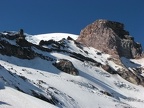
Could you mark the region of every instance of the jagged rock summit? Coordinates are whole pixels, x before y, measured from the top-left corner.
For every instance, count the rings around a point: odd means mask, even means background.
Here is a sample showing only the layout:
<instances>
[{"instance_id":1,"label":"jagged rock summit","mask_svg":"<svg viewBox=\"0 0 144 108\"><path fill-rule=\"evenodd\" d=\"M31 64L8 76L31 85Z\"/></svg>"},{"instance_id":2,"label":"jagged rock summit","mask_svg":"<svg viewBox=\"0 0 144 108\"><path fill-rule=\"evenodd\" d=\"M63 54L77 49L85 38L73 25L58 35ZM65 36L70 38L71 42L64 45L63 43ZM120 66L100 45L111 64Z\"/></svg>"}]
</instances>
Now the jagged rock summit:
<instances>
[{"instance_id":1,"label":"jagged rock summit","mask_svg":"<svg viewBox=\"0 0 144 108\"><path fill-rule=\"evenodd\" d=\"M117 22L105 20L99 19L101 20L97 20L91 24L87 26L82 30L81 31L80 35L77 40L79 42L89 47L93 47L99 50L109 54L113 55L113 57L117 58L121 57L132 58L136 58L140 57L142 52L142 48L141 44L138 43L134 41L134 38L130 36L128 31L124 30L124 24Z\"/></svg>"}]
</instances>

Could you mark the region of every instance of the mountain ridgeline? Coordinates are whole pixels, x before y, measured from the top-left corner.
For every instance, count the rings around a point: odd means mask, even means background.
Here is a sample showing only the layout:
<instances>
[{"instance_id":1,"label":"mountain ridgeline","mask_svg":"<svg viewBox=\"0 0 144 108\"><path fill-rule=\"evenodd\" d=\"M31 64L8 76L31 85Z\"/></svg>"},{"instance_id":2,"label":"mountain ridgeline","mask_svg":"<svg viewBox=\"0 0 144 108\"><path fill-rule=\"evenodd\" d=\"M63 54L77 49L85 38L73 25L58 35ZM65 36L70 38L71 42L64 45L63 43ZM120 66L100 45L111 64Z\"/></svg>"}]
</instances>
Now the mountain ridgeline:
<instances>
[{"instance_id":1,"label":"mountain ridgeline","mask_svg":"<svg viewBox=\"0 0 144 108\"><path fill-rule=\"evenodd\" d=\"M101 67L111 74L118 74L128 81L129 81L136 84L140 84L144 86L144 77L137 73L142 73L142 69L138 68L134 70L136 73L131 72L131 70L127 69L125 65L121 59L121 57L132 58L141 58L142 52L142 48L141 44L134 41L134 37L130 36L128 31L124 30L124 24L117 22L105 20L96 20L95 22L85 27L81 32L79 37L75 40L68 36L68 38L67 39L63 39L59 41L56 41L52 39L44 41L45 40L41 40L38 45L32 43L26 40L26 36L22 28L19 32L4 32L0 34L0 54L10 56L14 56L23 59L28 59L30 60L39 57L46 60L51 61L55 61L53 64L55 67L67 73L75 75L78 75L79 72L78 72L70 61L66 60L59 60L63 62L58 63L57 64L56 59L53 58L49 56L45 56L35 51L34 49L40 50L46 52L62 52L70 54L71 57L75 58L84 62L86 61L91 62L95 64L95 66ZM116 70L112 68L109 64L104 65L98 61L94 60L88 56L87 57L82 54L78 53L79 52L68 51L69 46L66 44L66 40L70 40L74 42L76 46L83 50L82 46L91 47L92 47L101 51L101 53L109 54L112 56L108 59L112 61L113 61L117 64L123 67L123 69ZM87 50L84 52L88 54ZM71 65L65 65L69 63ZM44 47L44 46L48 46L49 47Z\"/></svg>"},{"instance_id":2,"label":"mountain ridgeline","mask_svg":"<svg viewBox=\"0 0 144 108\"><path fill-rule=\"evenodd\" d=\"M143 64L138 63L137 60L141 60L143 56L142 51L142 47L140 43L135 42L134 37L130 36L129 32L124 29L124 24L117 22L105 20L101 20L97 20L91 24L87 26L81 31L79 36L72 35L68 34L62 34L58 33L58 36L50 35L30 35L23 32L25 31L21 28L19 32L14 32L10 31L0 32L0 89L8 89L4 87L7 86L11 87L19 91L40 99L57 107L64 108L107 108L107 106L111 106L113 108L133 108L137 105L144 105L144 98L140 96L144 89L144 68ZM133 96L134 93L141 94L136 96L138 97ZM0 101L0 108L1 108L1 99ZM136 103L135 105L132 103Z\"/></svg>"}]
</instances>

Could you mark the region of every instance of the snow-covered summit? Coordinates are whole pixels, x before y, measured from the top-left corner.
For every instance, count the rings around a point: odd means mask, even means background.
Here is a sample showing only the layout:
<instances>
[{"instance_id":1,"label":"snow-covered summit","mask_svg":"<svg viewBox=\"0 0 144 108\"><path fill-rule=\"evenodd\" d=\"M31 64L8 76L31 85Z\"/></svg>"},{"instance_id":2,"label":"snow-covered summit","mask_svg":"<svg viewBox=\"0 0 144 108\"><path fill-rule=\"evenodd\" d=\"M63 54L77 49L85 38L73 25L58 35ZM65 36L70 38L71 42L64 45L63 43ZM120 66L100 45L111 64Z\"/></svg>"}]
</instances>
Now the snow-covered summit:
<instances>
[{"instance_id":1,"label":"snow-covered summit","mask_svg":"<svg viewBox=\"0 0 144 108\"><path fill-rule=\"evenodd\" d=\"M33 35L27 35L26 37L27 41L31 42L32 43L37 44L42 40L47 41L51 39L56 40L54 41L59 41L64 38L66 39L68 36L74 39L75 41L78 37L78 35L66 33L49 33L47 34L43 34L35 35L31 36Z\"/></svg>"}]
</instances>

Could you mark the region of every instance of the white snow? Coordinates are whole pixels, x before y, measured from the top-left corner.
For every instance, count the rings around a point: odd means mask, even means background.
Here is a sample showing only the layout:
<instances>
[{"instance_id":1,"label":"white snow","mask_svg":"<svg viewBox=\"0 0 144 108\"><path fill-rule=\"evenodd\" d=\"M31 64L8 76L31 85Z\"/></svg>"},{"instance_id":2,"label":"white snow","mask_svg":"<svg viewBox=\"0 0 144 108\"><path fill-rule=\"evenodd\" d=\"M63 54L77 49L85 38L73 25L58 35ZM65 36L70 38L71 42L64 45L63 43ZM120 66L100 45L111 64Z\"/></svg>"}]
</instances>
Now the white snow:
<instances>
[{"instance_id":1,"label":"white snow","mask_svg":"<svg viewBox=\"0 0 144 108\"><path fill-rule=\"evenodd\" d=\"M41 80L47 83L43 83L38 87L43 88L45 88L46 89L50 87L54 87L62 92L56 97L59 99L63 102L64 102L67 107L72 108L91 108L100 107L105 108L110 107L115 108L113 107L117 106L121 108L120 106L129 106L129 105L137 107L137 105L142 106L140 107L144 106L143 102L137 102L137 100L143 100L144 95L143 90L144 90L142 87L134 85L124 80L120 77L118 76L114 76L106 72L99 68L90 65L86 66L83 65L83 62L80 62L80 61L70 57L67 55L56 53L54 53L50 54L60 59L67 59L72 61L75 67L79 70L80 74L80 76L75 76L69 75L59 71L56 69L46 61L38 59L35 59L31 61L18 59L14 57L6 57L1 55L1 60L0 62L2 66L5 66L5 69L11 71L11 72L21 76L24 76L32 82L36 84ZM107 91L114 94L119 100L116 99L108 96L101 93L100 90L103 91ZM26 85L27 84L19 79L16 81L19 82L21 86L22 85ZM74 101L70 100L65 94L72 97ZM13 105L14 103L15 102L10 103L9 101L2 101ZM35 87L29 86L29 89L36 89ZM6 70L5 72L3 71L0 75L5 76L2 74L6 74ZM12 94L11 94L9 100L13 98ZM96 86L95 90L91 85ZM2 92L7 93L7 89ZM127 97L132 97L129 99L124 99ZM33 85L37 87L39 85ZM18 86L22 88L21 89L25 90L20 86ZM133 94L137 94L138 95L133 95ZM9 78L6 79L9 80ZM8 61L10 62L5 62Z\"/></svg>"},{"instance_id":2,"label":"white snow","mask_svg":"<svg viewBox=\"0 0 144 108\"><path fill-rule=\"evenodd\" d=\"M57 107L41 100L29 95L25 94L14 89L10 87L6 87L5 89L0 90L0 108L57 108Z\"/></svg>"},{"instance_id":3,"label":"white snow","mask_svg":"<svg viewBox=\"0 0 144 108\"><path fill-rule=\"evenodd\" d=\"M65 38L65 39L69 36L75 40L78 38L78 35L71 34L67 33L49 33L47 34L42 34L31 36L33 35L27 35L26 39L30 42L36 44L40 44L38 43L42 40L47 41L51 39L56 40L54 41L58 41L64 38Z\"/></svg>"},{"instance_id":4,"label":"white snow","mask_svg":"<svg viewBox=\"0 0 144 108\"><path fill-rule=\"evenodd\" d=\"M57 106L61 108L144 108L144 87L130 83L122 78L118 75L113 75L107 72L101 68L94 66L88 62L83 62L79 60L69 56L67 53L53 52L50 53L41 51L33 48L36 52L52 58L58 61L59 63L59 59L66 59L71 61L75 67L79 72L79 76L75 76L67 74L59 70L51 64L55 61L50 61L44 60L38 57L32 60L20 59L11 56L11 57L0 55L0 80L1 78L0 85L0 108L54 108L55 106L31 96L31 89L40 94L43 94L51 99L50 93L60 102ZM101 52L93 48L89 47L84 47L81 49L75 45L73 41L67 41L68 51L78 53L95 60L103 64L108 64L116 70L122 67L117 65L113 62L107 60L111 55L101 53ZM26 39L30 42L37 44L42 40L48 40L53 39L57 41L68 36L70 36L75 39L77 38L77 35L68 34L60 33L55 33L53 34L46 34L31 36L32 35L27 35ZM123 61L128 65L126 66L132 67L131 62L127 59L123 58ZM22 90L27 94L20 92L14 89L16 85L18 87ZM143 60L136 60L135 62L144 66L143 64ZM101 92L107 92L113 96L109 96ZM101 54L96 54L99 52Z\"/></svg>"},{"instance_id":5,"label":"white snow","mask_svg":"<svg viewBox=\"0 0 144 108\"><path fill-rule=\"evenodd\" d=\"M144 58L140 58L142 59L131 59L131 61L137 64L141 65L141 67L144 67Z\"/></svg>"}]
</instances>

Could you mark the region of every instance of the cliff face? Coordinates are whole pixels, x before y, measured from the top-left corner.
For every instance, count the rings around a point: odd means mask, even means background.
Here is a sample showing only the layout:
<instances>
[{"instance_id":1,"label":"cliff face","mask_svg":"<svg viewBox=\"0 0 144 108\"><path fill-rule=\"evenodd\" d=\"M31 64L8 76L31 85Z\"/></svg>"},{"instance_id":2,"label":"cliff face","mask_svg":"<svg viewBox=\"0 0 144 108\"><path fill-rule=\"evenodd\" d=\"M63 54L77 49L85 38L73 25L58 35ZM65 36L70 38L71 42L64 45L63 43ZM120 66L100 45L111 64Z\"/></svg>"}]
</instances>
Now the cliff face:
<instances>
[{"instance_id":1,"label":"cliff face","mask_svg":"<svg viewBox=\"0 0 144 108\"><path fill-rule=\"evenodd\" d=\"M141 56L142 50L141 44L135 42L133 37L130 36L128 31L124 30L124 25L122 23L105 20L98 20L93 23L89 25L82 30L81 31L79 38L78 37L77 41L89 47L93 47L104 52L112 55L116 58L122 57L132 58L136 58Z\"/></svg>"}]
</instances>

